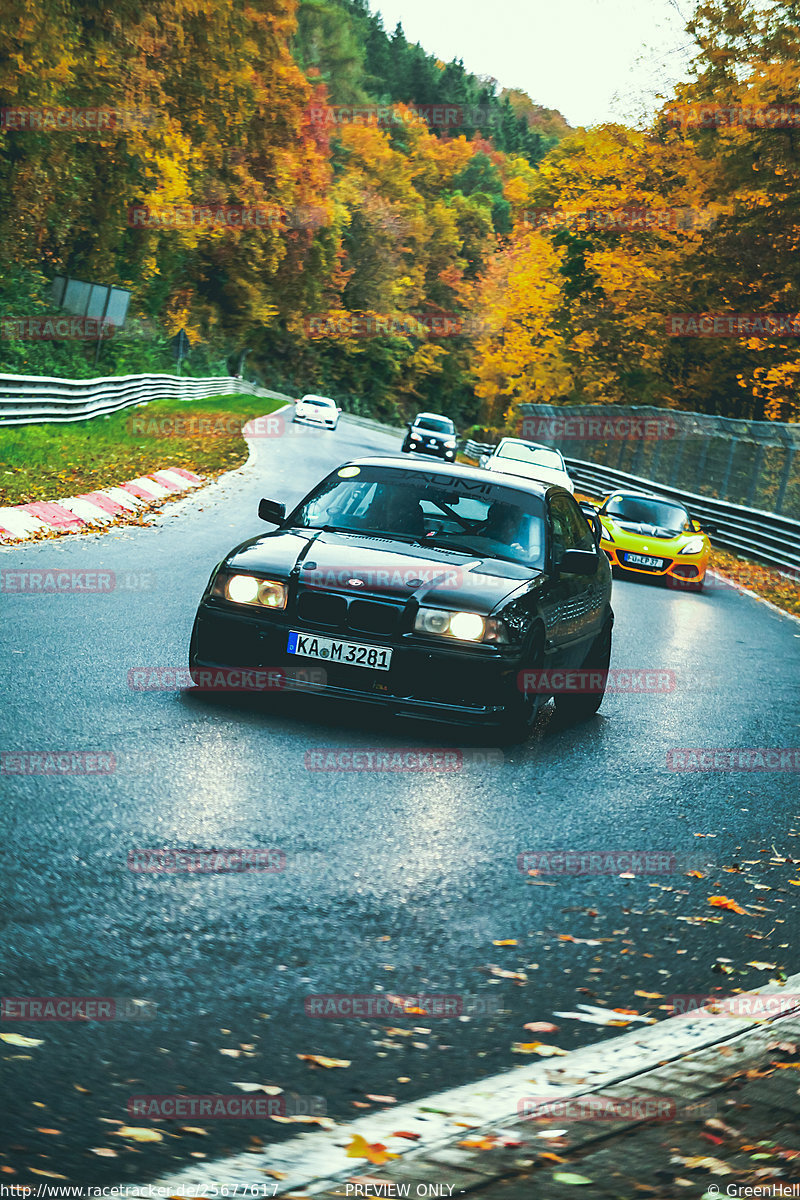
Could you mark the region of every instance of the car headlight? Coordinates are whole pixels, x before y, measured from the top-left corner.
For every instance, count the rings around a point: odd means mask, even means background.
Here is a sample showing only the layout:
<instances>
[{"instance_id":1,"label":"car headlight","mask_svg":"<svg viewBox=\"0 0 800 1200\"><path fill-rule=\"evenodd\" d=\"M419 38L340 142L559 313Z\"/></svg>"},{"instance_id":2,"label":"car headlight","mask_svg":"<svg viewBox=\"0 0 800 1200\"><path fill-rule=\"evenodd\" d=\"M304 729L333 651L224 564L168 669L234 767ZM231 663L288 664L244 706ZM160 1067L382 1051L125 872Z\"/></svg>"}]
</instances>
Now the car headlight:
<instances>
[{"instance_id":1,"label":"car headlight","mask_svg":"<svg viewBox=\"0 0 800 1200\"><path fill-rule=\"evenodd\" d=\"M504 644L508 642L508 631L502 621L490 618L485 618L475 613L427 608L420 608L416 617L414 627L415 632L447 637L462 641L477 642L491 642L497 644Z\"/></svg>"},{"instance_id":2,"label":"car headlight","mask_svg":"<svg viewBox=\"0 0 800 1200\"><path fill-rule=\"evenodd\" d=\"M691 537L683 546L679 551L680 554L695 554L702 551L704 544L704 539L701 537Z\"/></svg>"},{"instance_id":3,"label":"car headlight","mask_svg":"<svg viewBox=\"0 0 800 1200\"><path fill-rule=\"evenodd\" d=\"M415 432L411 432L410 436L412 441L417 441L421 440L421 435Z\"/></svg>"},{"instance_id":4,"label":"car headlight","mask_svg":"<svg viewBox=\"0 0 800 1200\"><path fill-rule=\"evenodd\" d=\"M611 534L604 525L601 524L601 541L607 541L613 543L614 540Z\"/></svg>"},{"instance_id":5,"label":"car headlight","mask_svg":"<svg viewBox=\"0 0 800 1200\"><path fill-rule=\"evenodd\" d=\"M282 609L286 607L287 599L287 587L285 583L244 574L228 574L221 572L217 577L212 588L212 595L240 604L275 609Z\"/></svg>"},{"instance_id":6,"label":"car headlight","mask_svg":"<svg viewBox=\"0 0 800 1200\"><path fill-rule=\"evenodd\" d=\"M456 446L456 439L449 439L445 441L445 448L450 449L454 449Z\"/></svg>"}]
</instances>

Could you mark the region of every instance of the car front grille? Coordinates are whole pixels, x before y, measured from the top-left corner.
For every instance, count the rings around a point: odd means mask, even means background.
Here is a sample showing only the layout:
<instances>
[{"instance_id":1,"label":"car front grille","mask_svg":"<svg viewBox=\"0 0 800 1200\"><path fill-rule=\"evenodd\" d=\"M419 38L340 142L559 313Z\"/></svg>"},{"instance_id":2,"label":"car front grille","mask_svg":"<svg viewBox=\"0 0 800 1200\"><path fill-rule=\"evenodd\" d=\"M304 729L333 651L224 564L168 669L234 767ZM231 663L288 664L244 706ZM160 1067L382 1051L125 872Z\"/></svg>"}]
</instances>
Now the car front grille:
<instances>
[{"instance_id":1,"label":"car front grille","mask_svg":"<svg viewBox=\"0 0 800 1200\"><path fill-rule=\"evenodd\" d=\"M320 625L341 631L351 631L363 634L386 636L398 632L405 605L345 596L318 590L300 590L297 602L297 616L300 621L315 625Z\"/></svg>"}]
</instances>

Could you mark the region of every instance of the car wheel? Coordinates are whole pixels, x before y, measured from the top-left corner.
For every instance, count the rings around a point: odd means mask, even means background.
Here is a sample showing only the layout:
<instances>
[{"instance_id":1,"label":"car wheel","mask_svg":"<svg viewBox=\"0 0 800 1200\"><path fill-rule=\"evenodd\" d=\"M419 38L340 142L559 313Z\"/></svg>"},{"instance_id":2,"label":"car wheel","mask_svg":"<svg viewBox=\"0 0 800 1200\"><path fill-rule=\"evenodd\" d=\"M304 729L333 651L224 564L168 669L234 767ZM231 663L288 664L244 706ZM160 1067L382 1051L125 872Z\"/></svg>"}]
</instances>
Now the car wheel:
<instances>
[{"instance_id":1,"label":"car wheel","mask_svg":"<svg viewBox=\"0 0 800 1200\"><path fill-rule=\"evenodd\" d=\"M408 443L404 442L401 448L401 452L404 453L409 453L410 451L410 447Z\"/></svg>"},{"instance_id":2,"label":"car wheel","mask_svg":"<svg viewBox=\"0 0 800 1200\"><path fill-rule=\"evenodd\" d=\"M596 692L591 692L576 694L562 694L555 697L556 712L570 723L576 723L586 720L597 712L603 700L607 682L607 674L610 662L612 635L612 625L610 621L592 645L584 663L582 669L601 671L605 673L602 683L602 688Z\"/></svg>"},{"instance_id":3,"label":"car wheel","mask_svg":"<svg viewBox=\"0 0 800 1200\"><path fill-rule=\"evenodd\" d=\"M544 697L537 694L527 694L516 691L507 704L498 733L499 744L509 745L522 743L528 738ZM541 628L537 628L524 656L525 666L521 669L526 670L542 669L544 654L544 635ZM517 678L513 683L516 689Z\"/></svg>"}]
</instances>

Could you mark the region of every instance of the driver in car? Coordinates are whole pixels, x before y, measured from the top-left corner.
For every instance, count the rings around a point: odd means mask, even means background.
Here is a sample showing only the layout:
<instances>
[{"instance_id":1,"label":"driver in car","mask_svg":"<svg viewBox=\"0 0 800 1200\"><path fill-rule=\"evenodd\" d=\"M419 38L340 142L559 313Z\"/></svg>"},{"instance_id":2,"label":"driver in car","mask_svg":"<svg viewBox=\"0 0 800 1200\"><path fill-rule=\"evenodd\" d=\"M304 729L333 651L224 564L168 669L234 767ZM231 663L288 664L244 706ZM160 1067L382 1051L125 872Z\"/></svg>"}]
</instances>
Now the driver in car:
<instances>
[{"instance_id":1,"label":"driver in car","mask_svg":"<svg viewBox=\"0 0 800 1200\"><path fill-rule=\"evenodd\" d=\"M516 553L526 558L530 556L531 521L529 516L514 506L500 501L495 501L489 509L485 523L481 532L482 536L503 544Z\"/></svg>"}]
</instances>

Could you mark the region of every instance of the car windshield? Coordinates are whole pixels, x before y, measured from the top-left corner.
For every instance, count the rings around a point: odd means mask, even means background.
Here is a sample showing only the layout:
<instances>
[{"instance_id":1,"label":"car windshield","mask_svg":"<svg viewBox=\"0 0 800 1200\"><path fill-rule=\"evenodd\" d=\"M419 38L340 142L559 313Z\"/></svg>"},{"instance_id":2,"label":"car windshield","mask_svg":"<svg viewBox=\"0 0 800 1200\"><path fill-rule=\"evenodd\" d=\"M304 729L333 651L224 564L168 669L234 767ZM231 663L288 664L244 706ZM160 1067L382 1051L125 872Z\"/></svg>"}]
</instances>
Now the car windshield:
<instances>
[{"instance_id":1,"label":"car windshield","mask_svg":"<svg viewBox=\"0 0 800 1200\"><path fill-rule=\"evenodd\" d=\"M450 420L442 418L426 417L418 417L414 423L414 428L440 433L448 433L452 434L454 431L454 425Z\"/></svg>"},{"instance_id":2,"label":"car windshield","mask_svg":"<svg viewBox=\"0 0 800 1200\"><path fill-rule=\"evenodd\" d=\"M334 402L328 398L316 396L304 396L304 402L312 405L330 407L335 407Z\"/></svg>"},{"instance_id":3,"label":"car windshield","mask_svg":"<svg viewBox=\"0 0 800 1200\"><path fill-rule=\"evenodd\" d=\"M357 533L364 537L390 538L513 562L530 567L542 567L544 560L544 507L540 496L492 483L404 469L346 466L335 473L310 494L287 519L286 526Z\"/></svg>"},{"instance_id":4,"label":"car windshield","mask_svg":"<svg viewBox=\"0 0 800 1200\"><path fill-rule=\"evenodd\" d=\"M513 442L500 446L497 451L497 456L507 459L557 470L564 470L563 463L560 452L544 447L534 446L521 442Z\"/></svg>"},{"instance_id":5,"label":"car windshield","mask_svg":"<svg viewBox=\"0 0 800 1200\"><path fill-rule=\"evenodd\" d=\"M688 514L684 508L678 505L656 499L634 496L615 496L608 501L603 511L607 514L622 521L678 531L683 529L689 522Z\"/></svg>"}]
</instances>

